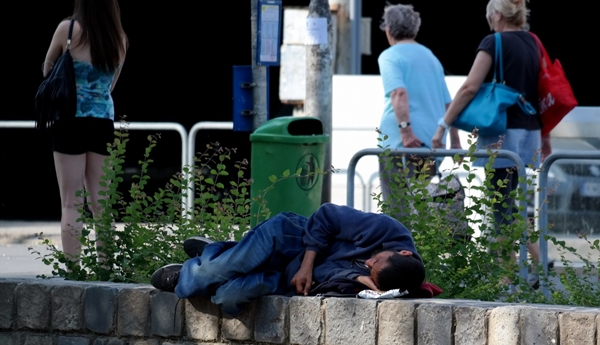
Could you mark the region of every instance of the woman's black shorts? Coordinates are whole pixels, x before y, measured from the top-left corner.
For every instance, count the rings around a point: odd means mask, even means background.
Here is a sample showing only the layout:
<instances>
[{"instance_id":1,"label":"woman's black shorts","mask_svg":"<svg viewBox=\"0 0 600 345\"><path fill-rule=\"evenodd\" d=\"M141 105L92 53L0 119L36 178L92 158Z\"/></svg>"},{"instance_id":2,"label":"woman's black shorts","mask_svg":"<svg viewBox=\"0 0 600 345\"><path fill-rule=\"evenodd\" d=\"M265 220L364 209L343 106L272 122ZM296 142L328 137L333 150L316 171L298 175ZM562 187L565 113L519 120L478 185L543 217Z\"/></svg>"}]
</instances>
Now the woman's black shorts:
<instances>
[{"instance_id":1,"label":"woman's black shorts","mask_svg":"<svg viewBox=\"0 0 600 345\"><path fill-rule=\"evenodd\" d=\"M107 146L113 143L115 135L114 120L88 117L80 117L57 122L52 130L52 141L53 151L61 153L74 155L88 152L92 152L104 155L108 155Z\"/></svg>"}]
</instances>

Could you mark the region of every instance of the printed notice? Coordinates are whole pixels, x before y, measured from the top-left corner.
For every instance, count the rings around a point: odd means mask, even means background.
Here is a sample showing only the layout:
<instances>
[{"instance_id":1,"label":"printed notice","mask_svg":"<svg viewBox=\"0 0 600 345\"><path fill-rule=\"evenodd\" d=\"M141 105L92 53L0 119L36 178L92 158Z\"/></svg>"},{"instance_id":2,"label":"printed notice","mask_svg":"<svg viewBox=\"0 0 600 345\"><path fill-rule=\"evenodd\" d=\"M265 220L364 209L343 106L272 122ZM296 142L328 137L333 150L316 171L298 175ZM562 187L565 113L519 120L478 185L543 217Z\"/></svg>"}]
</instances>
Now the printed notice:
<instances>
[{"instance_id":1,"label":"printed notice","mask_svg":"<svg viewBox=\"0 0 600 345\"><path fill-rule=\"evenodd\" d=\"M326 44L328 43L327 30L327 18L319 18L310 17L307 18L306 45L315 45Z\"/></svg>"},{"instance_id":2,"label":"printed notice","mask_svg":"<svg viewBox=\"0 0 600 345\"><path fill-rule=\"evenodd\" d=\"M263 5L261 7L260 20L261 29L260 36L260 61L267 62L276 62L278 58L279 32L279 6L273 5Z\"/></svg>"}]
</instances>

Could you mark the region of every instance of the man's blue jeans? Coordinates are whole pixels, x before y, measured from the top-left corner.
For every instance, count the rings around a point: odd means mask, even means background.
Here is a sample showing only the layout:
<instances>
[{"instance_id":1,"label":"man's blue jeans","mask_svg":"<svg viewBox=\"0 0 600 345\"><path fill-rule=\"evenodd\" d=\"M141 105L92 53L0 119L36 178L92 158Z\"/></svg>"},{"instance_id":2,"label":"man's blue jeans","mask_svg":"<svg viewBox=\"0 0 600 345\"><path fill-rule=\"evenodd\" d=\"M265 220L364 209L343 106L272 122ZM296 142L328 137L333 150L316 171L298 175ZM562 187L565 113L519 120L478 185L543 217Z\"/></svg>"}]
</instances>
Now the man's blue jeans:
<instances>
[{"instance_id":1,"label":"man's blue jeans","mask_svg":"<svg viewBox=\"0 0 600 345\"><path fill-rule=\"evenodd\" d=\"M175 292L179 298L188 298L196 296L202 296L211 297L212 302L220 306L222 310L233 316L239 315L245 304L260 296L287 293L287 282L283 279L286 267L297 256L304 253L305 248L302 240L304 232L305 217L291 213L285 212L258 224L255 228L248 232L240 242L218 242L207 245L201 256L186 261L183 265Z\"/></svg>"}]
</instances>

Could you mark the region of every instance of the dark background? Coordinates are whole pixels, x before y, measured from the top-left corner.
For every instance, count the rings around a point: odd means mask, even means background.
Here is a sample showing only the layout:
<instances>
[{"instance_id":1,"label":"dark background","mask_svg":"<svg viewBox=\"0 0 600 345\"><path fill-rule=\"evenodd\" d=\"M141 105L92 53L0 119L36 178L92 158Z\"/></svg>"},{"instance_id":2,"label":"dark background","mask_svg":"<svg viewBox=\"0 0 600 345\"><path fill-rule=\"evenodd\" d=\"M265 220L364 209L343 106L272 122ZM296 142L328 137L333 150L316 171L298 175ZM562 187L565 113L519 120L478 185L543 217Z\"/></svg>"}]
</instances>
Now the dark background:
<instances>
[{"instance_id":1,"label":"dark background","mask_svg":"<svg viewBox=\"0 0 600 345\"><path fill-rule=\"evenodd\" d=\"M131 44L120 79L113 93L117 117L127 115L127 121L162 122L179 122L188 130L199 121L232 121L232 66L251 64L250 0L225 3L220 1L184 2L153 2L121 1L122 22ZM42 78L41 65L57 24L72 13L73 1L13 1L3 4L5 51L3 74L4 87L0 95L3 105L0 120L33 120L33 97ZM30 129L0 129L0 219L60 220L60 200L49 142ZM541 38L551 56L560 59L580 104L584 106L600 106L600 99L595 82L600 80L596 52L599 33L594 2L580 0L567 3L551 0L531 0L530 28ZM416 0L411 2L421 14L422 24L417 40L430 48L443 64L448 75L466 75L469 71L479 41L490 31L485 18L486 1L436 1ZM164 131L152 155L150 190L164 185L168 177L180 169L180 137L172 131ZM377 55L389 45L378 28L385 1L363 0L363 16L372 18L372 55L362 57L362 74L378 74ZM249 133L224 131L202 131L197 138L197 151L207 143L218 141L222 146L239 148L232 160L250 159ZM146 136L157 131L130 131L126 166L136 167L147 144ZM278 101L279 68L271 67L271 117L291 114L291 109ZM307 7L310 1L283 0L284 7L298 6Z\"/></svg>"}]
</instances>

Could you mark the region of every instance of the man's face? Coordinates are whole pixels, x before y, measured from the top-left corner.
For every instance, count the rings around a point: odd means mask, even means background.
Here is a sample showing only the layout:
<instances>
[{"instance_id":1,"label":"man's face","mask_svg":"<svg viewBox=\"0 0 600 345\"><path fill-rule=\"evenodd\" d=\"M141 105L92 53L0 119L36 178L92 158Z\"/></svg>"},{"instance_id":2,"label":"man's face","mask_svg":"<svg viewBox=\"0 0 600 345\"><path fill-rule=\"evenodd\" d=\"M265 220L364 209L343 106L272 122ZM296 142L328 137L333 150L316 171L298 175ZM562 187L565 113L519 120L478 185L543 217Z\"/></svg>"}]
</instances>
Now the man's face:
<instances>
[{"instance_id":1,"label":"man's face","mask_svg":"<svg viewBox=\"0 0 600 345\"><path fill-rule=\"evenodd\" d=\"M365 265L370 268L370 277L377 286L379 286L379 282L378 278L379 274L389 263L389 258L396 252L387 250L389 251L382 251L374 253L372 257L365 262ZM402 250L396 253L408 257L413 255L413 253L407 250Z\"/></svg>"},{"instance_id":2,"label":"man's face","mask_svg":"<svg viewBox=\"0 0 600 345\"><path fill-rule=\"evenodd\" d=\"M379 287L379 283L378 276L380 271L385 268L388 264L389 257L395 252L392 251L384 251L377 253L370 258L365 263L370 269L370 276L374 283Z\"/></svg>"}]
</instances>

